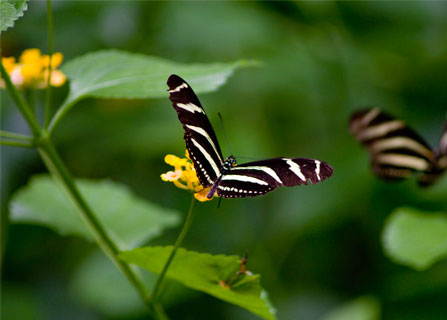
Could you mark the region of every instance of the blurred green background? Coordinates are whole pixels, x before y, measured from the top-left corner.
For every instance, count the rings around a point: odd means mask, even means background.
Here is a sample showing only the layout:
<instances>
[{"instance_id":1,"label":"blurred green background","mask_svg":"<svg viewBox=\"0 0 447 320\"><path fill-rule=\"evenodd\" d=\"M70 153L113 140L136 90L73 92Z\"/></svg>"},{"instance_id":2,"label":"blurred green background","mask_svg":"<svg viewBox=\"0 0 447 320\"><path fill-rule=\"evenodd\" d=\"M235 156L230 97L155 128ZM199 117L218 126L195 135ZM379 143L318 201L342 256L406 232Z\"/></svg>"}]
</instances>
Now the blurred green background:
<instances>
[{"instance_id":1,"label":"blurred green background","mask_svg":"<svg viewBox=\"0 0 447 320\"><path fill-rule=\"evenodd\" d=\"M232 150L240 162L279 156L310 157L326 161L334 167L334 176L320 185L280 189L266 196L250 199L224 200L218 209L216 201L202 204L183 246L191 250L216 254L249 254L248 269L262 276L262 282L281 319L319 319L344 302L367 295L380 305L382 319L440 319L444 316L447 293L447 263L442 260L426 271L417 271L394 263L385 256L380 242L383 225L392 210L400 206L411 206L424 210L447 211L447 180L445 176L431 189L419 189L413 180L392 184L383 182L372 176L367 154L348 133L348 117L353 110L367 106L378 106L405 120L434 146L438 143L445 117L447 101L447 1L337 2L186 2L110 1L54 1L55 51L63 52L65 61L95 50L112 48L158 56L185 63L258 59L263 66L238 70L219 91L199 96L220 139L224 154L229 153L217 115L222 113ZM113 100L87 99L75 106L53 132L57 147L75 177L107 178L127 184L137 195L160 205L186 212L191 195L160 180L160 174L171 169L163 161L165 153L184 155L183 130L168 99L142 100ZM8 202L15 191L26 184L32 174L47 172L36 151L1 147L2 268L2 319L145 319L138 305L125 314L101 312L74 293L77 279L74 275L88 255L96 251L95 246L75 237L62 237L48 228L8 223ZM174 319L257 319L248 312L203 294L174 285L166 296L167 312ZM25 48L38 48L47 53L46 5L44 1L30 1L28 10L13 28L1 35L2 56L18 56ZM1 129L26 133L26 125L5 91L1 91ZM178 229L171 229L151 244L169 245L175 241ZM67 85L54 91L55 106L61 103L68 89ZM44 92L37 94L43 111ZM103 272L99 267L92 278ZM112 282L108 291L116 290Z\"/></svg>"}]
</instances>

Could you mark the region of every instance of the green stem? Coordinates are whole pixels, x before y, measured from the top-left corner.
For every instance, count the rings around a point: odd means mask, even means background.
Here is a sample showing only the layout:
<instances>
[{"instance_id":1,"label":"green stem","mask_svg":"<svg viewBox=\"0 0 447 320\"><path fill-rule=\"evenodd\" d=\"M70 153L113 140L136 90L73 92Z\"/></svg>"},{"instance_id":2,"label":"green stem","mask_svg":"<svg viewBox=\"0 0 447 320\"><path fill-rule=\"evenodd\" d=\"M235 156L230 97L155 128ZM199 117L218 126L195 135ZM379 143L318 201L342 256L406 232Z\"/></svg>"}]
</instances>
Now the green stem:
<instances>
[{"instance_id":1,"label":"green stem","mask_svg":"<svg viewBox=\"0 0 447 320\"><path fill-rule=\"evenodd\" d=\"M154 309L164 278L166 273L175 255L177 250L180 246L184 239L191 225L192 221L194 217L195 209L194 211L197 201L193 196L190 206L184 225L176 241L173 249L158 278L153 290L151 300L151 304Z\"/></svg>"},{"instance_id":2,"label":"green stem","mask_svg":"<svg viewBox=\"0 0 447 320\"><path fill-rule=\"evenodd\" d=\"M153 306L153 314L155 318L155 319L160 320L169 320L169 318L166 314L161 304L159 303L154 303Z\"/></svg>"},{"instance_id":3,"label":"green stem","mask_svg":"<svg viewBox=\"0 0 447 320\"><path fill-rule=\"evenodd\" d=\"M0 137L4 137L13 139L26 141L29 142L33 141L33 138L29 136L17 133L6 131L0 130Z\"/></svg>"},{"instance_id":4,"label":"green stem","mask_svg":"<svg viewBox=\"0 0 447 320\"><path fill-rule=\"evenodd\" d=\"M67 98L62 105L61 105L52 118L48 126L48 130L49 134L51 134L57 124L73 105L83 98L83 96L79 96L75 98L68 96Z\"/></svg>"},{"instance_id":5,"label":"green stem","mask_svg":"<svg viewBox=\"0 0 447 320\"><path fill-rule=\"evenodd\" d=\"M49 72L47 81L46 98L46 104L45 113L44 128L46 129L48 126L50 121L51 101L51 85L52 67L51 63L54 50L53 39L53 22L51 4L51 0L47 0L47 17L48 29L49 51L49 61L48 72Z\"/></svg>"},{"instance_id":6,"label":"green stem","mask_svg":"<svg viewBox=\"0 0 447 320\"><path fill-rule=\"evenodd\" d=\"M32 148L36 147L34 143L27 142L24 142L8 140L0 140L0 145L10 146L15 147Z\"/></svg>"},{"instance_id":7,"label":"green stem","mask_svg":"<svg viewBox=\"0 0 447 320\"><path fill-rule=\"evenodd\" d=\"M0 67L1 75L5 82L8 91L13 100L29 125L34 137L34 141L41 156L50 173L56 179L72 201L82 219L100 247L127 278L137 291L150 312L153 313L150 307L148 296L148 292L141 279L127 263L119 259L118 255L119 251L117 246L109 237L102 225L96 217L85 200L80 193L71 175L51 142L48 132L41 129L34 115L26 102L12 83L0 59ZM17 146L22 142L14 141L1 141ZM6 132L2 132L3 135L14 135L18 140L21 135ZM21 146L26 146L23 142Z\"/></svg>"},{"instance_id":8,"label":"green stem","mask_svg":"<svg viewBox=\"0 0 447 320\"><path fill-rule=\"evenodd\" d=\"M41 129L29 106L20 94L17 89L12 83L10 78L4 67L2 62L0 60L0 69L2 77L6 84L7 89L11 97L19 109L28 124L29 125L34 137L40 137L42 133Z\"/></svg>"},{"instance_id":9,"label":"green stem","mask_svg":"<svg viewBox=\"0 0 447 320\"><path fill-rule=\"evenodd\" d=\"M74 181L65 165L57 152L48 136L42 138L37 148L45 164L52 175L59 182L70 198L77 209L82 219L85 223L98 244L112 261L122 272L136 289L144 303L149 307L148 300L148 293L142 281L131 268L128 264L118 258L119 251L117 246L109 237L102 225L96 217L89 206L80 193Z\"/></svg>"},{"instance_id":10,"label":"green stem","mask_svg":"<svg viewBox=\"0 0 447 320\"><path fill-rule=\"evenodd\" d=\"M26 102L27 102L30 108L31 112L35 115L35 90L33 89L26 89L24 92Z\"/></svg>"}]
</instances>

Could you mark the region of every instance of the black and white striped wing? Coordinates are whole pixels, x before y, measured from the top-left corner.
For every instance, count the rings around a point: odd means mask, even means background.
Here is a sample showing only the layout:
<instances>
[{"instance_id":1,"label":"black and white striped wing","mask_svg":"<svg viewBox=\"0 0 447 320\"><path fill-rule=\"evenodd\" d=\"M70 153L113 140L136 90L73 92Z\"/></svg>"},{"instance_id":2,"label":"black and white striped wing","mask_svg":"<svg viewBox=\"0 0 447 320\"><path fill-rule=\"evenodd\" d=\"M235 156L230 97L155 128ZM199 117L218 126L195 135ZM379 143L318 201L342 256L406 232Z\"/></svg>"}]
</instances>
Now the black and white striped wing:
<instances>
[{"instance_id":1,"label":"black and white striped wing","mask_svg":"<svg viewBox=\"0 0 447 320\"><path fill-rule=\"evenodd\" d=\"M370 153L372 167L375 174L383 178L393 180L408 178L415 172L420 172L424 173L419 177L423 180L424 174L430 174L436 168L436 161L434 151L425 141L420 135L406 125L404 121L396 119L377 108L358 111L352 114L350 121L350 129L355 138L365 146ZM425 184L421 179L420 184Z\"/></svg>"},{"instance_id":2,"label":"black and white striped wing","mask_svg":"<svg viewBox=\"0 0 447 320\"><path fill-rule=\"evenodd\" d=\"M265 194L280 186L285 186L289 187L309 183L315 184L326 179L332 175L333 171L332 167L322 161L312 159L296 158L275 158L242 164L231 168L229 172L222 176L217 187L217 192L218 196L226 198L251 197Z\"/></svg>"},{"instance_id":3,"label":"black and white striped wing","mask_svg":"<svg viewBox=\"0 0 447 320\"><path fill-rule=\"evenodd\" d=\"M200 182L204 187L208 187L212 185L220 175L220 171L223 164L223 160L220 148L216 136L207 116L196 95L186 81L176 75L171 75L167 82L169 87L170 99L176 111L185 131L184 138L186 142L186 146Z\"/></svg>"}]
</instances>

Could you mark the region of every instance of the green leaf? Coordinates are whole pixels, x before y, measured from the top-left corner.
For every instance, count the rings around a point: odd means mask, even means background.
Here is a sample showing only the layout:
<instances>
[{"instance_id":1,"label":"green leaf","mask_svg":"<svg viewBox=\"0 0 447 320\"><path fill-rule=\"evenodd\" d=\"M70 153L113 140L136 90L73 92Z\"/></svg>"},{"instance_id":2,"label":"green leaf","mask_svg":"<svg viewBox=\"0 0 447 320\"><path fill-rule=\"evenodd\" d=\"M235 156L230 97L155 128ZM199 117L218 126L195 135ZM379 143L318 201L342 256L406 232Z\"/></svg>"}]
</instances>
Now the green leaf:
<instances>
[{"instance_id":1,"label":"green leaf","mask_svg":"<svg viewBox=\"0 0 447 320\"><path fill-rule=\"evenodd\" d=\"M252 275L242 274L237 276L240 266L240 259L236 256L214 255L190 251L179 248L166 275L166 277L180 282L190 288L207 293L217 298L241 307L265 319L275 319L275 311L268 300L267 294L260 285L259 275ZM160 273L173 248L171 245L166 247L150 247L138 248L120 253L120 257L124 260L142 267L151 272L158 274Z\"/></svg>"},{"instance_id":2,"label":"green leaf","mask_svg":"<svg viewBox=\"0 0 447 320\"><path fill-rule=\"evenodd\" d=\"M98 218L103 224L110 235L117 243L121 249L129 249L161 234L165 228L175 226L179 221L177 213L171 210L160 207L145 200L138 198L125 186L108 180L98 181L91 181L82 179L75 182ZM11 220L15 222L40 224L52 228L63 235L77 235L92 241L91 235L75 211L72 205L58 185L47 175L39 175L32 178L27 186L19 190L14 196L10 204Z\"/></svg>"},{"instance_id":3,"label":"green leaf","mask_svg":"<svg viewBox=\"0 0 447 320\"><path fill-rule=\"evenodd\" d=\"M327 320L347 320L345 319L354 320L376 320L380 319L381 307L379 302L375 298L368 296L364 296L348 302L338 307L333 310L322 319Z\"/></svg>"},{"instance_id":4,"label":"green leaf","mask_svg":"<svg viewBox=\"0 0 447 320\"><path fill-rule=\"evenodd\" d=\"M216 90L220 86L224 84L229 76L239 67L253 65L254 61L240 61L225 63L191 64L178 63L157 57L131 53L115 50L105 50L84 55L65 64L61 70L70 78L70 93L64 105L69 104L73 101L86 97L109 98L156 98L168 96L166 81L171 74L175 73L185 78L198 93Z\"/></svg>"},{"instance_id":5,"label":"green leaf","mask_svg":"<svg viewBox=\"0 0 447 320\"><path fill-rule=\"evenodd\" d=\"M417 270L423 270L428 268L434 263L442 258L447 257L447 214L443 213L436 213L424 212L409 208L398 208L391 214L386 223L383 232L382 241L385 252L395 262L409 266Z\"/></svg>"},{"instance_id":6,"label":"green leaf","mask_svg":"<svg viewBox=\"0 0 447 320\"><path fill-rule=\"evenodd\" d=\"M25 10L27 10L27 5L26 0L0 0L0 32L5 31L10 27L14 26L14 21L23 16Z\"/></svg>"},{"instance_id":7,"label":"green leaf","mask_svg":"<svg viewBox=\"0 0 447 320\"><path fill-rule=\"evenodd\" d=\"M144 312L145 308L135 289L103 253L98 250L87 257L74 274L70 282L70 291L77 300L110 317L129 317ZM147 288L152 287L156 280L156 275L146 272L143 274L145 282Z\"/></svg>"}]
</instances>

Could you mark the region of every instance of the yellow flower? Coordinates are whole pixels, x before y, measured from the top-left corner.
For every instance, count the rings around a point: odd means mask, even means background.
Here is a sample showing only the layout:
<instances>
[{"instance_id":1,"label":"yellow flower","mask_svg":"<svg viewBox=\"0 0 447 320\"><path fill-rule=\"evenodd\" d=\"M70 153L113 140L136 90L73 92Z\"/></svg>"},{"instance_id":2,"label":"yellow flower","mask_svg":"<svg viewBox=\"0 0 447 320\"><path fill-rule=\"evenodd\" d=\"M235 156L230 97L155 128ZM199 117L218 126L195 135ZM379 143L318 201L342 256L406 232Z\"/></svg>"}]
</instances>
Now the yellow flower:
<instances>
[{"instance_id":1,"label":"yellow flower","mask_svg":"<svg viewBox=\"0 0 447 320\"><path fill-rule=\"evenodd\" d=\"M16 63L14 57L6 57L2 58L2 62L14 85L20 88L46 88L49 74L49 55L41 55L41 51L38 49L26 49L21 55L18 63ZM63 85L66 81L66 76L61 71L56 69L62 62L64 56L60 53L56 53L52 55L51 63L52 71L50 84L55 87ZM3 79L0 83L0 87L5 87Z\"/></svg>"},{"instance_id":2,"label":"yellow flower","mask_svg":"<svg viewBox=\"0 0 447 320\"><path fill-rule=\"evenodd\" d=\"M207 201L211 200L206 197L210 189L211 188L204 188L197 177L193 164L188 155L188 151L186 151L186 158L180 158L174 155L169 154L165 156L165 162L170 165L174 167L174 171L169 171L161 175L161 179L164 181L173 182L176 187L186 190L189 190L195 192L194 196L197 200L202 201Z\"/></svg>"}]
</instances>

